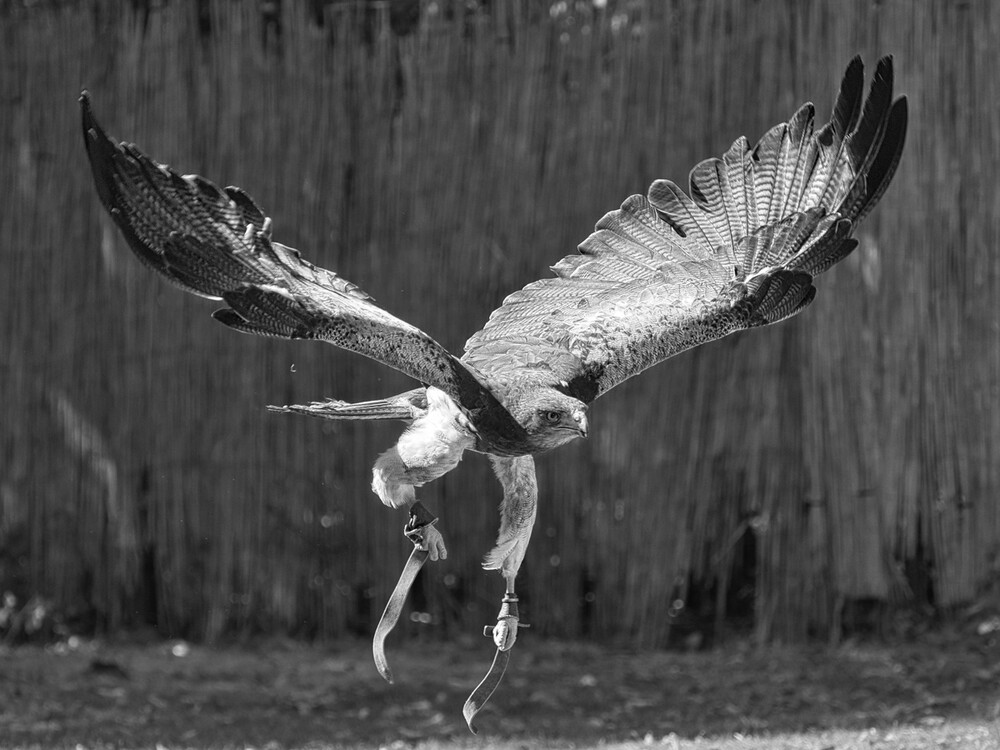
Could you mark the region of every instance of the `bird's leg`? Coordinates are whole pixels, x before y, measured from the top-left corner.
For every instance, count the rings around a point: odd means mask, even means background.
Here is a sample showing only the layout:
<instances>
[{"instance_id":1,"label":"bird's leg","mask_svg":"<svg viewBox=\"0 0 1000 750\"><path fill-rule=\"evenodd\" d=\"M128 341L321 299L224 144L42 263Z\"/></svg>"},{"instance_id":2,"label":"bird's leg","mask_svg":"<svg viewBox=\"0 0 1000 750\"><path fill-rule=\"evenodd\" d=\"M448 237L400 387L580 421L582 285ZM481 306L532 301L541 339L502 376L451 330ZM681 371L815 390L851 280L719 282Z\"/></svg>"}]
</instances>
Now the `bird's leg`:
<instances>
[{"instance_id":1,"label":"bird's leg","mask_svg":"<svg viewBox=\"0 0 1000 750\"><path fill-rule=\"evenodd\" d=\"M478 733L474 720L479 711L484 707L501 682L510 658L510 650L515 643L518 629L529 626L519 622L518 600L514 588L515 571L510 573L504 571L506 589L497 618L497 623L492 627L488 626L484 627L484 635L492 638L497 649L494 659L486 675L469 696L463 707L463 715L471 732Z\"/></svg>"},{"instance_id":2,"label":"bird's leg","mask_svg":"<svg viewBox=\"0 0 1000 750\"><path fill-rule=\"evenodd\" d=\"M484 635L492 638L497 649L492 665L486 675L467 700L463 708L463 714L471 732L476 733L474 718L488 701L503 678L519 628L529 627L521 622L514 582L524 557L536 517L538 491L533 459L530 455L507 458L490 456L494 470L504 489L504 496L501 506L501 523L496 545L484 559L483 566L487 569L499 569L507 585L495 625L484 627Z\"/></svg>"},{"instance_id":3,"label":"bird's leg","mask_svg":"<svg viewBox=\"0 0 1000 750\"><path fill-rule=\"evenodd\" d=\"M409 468L400 455L397 445L381 454L374 467L372 489L388 507L398 508L406 506L409 510L409 518L404 528L404 534L417 548L427 552L432 561L448 558L442 534L432 525L438 520L416 497L415 489Z\"/></svg>"},{"instance_id":4,"label":"bird's leg","mask_svg":"<svg viewBox=\"0 0 1000 750\"><path fill-rule=\"evenodd\" d=\"M520 618L518 604L518 598L515 593L514 582L516 574L505 575L506 591L501 603L501 607L497 617L497 622L492 628L488 625L484 629L484 635L492 638L499 651L509 651L513 646L516 640L518 629L531 626L520 623Z\"/></svg>"},{"instance_id":5,"label":"bird's leg","mask_svg":"<svg viewBox=\"0 0 1000 750\"><path fill-rule=\"evenodd\" d=\"M388 507L398 508L406 506L409 510L409 518L404 528L404 535L413 543L414 547L378 624L373 641L373 654L378 671L391 683L392 677L384 653L385 640L397 622L409 590L427 558L433 561L446 559L447 554L442 535L434 526L437 519L416 498L415 488L441 476L456 467L464 451L475 444L474 430L463 412L444 392L429 386L426 390L427 412L416 417L394 446L379 456L373 469L372 489Z\"/></svg>"},{"instance_id":6,"label":"bird's leg","mask_svg":"<svg viewBox=\"0 0 1000 750\"><path fill-rule=\"evenodd\" d=\"M431 387L426 389L427 411L416 418L400 437L396 445L381 454L373 467L372 488L386 506L396 508L407 506L411 513L404 532L417 548L427 552L431 561L447 559L447 552L442 535L432 524L436 520L417 499L415 489L447 473L457 465L466 449L475 445L475 432L469 420L454 402L440 390Z\"/></svg>"}]
</instances>

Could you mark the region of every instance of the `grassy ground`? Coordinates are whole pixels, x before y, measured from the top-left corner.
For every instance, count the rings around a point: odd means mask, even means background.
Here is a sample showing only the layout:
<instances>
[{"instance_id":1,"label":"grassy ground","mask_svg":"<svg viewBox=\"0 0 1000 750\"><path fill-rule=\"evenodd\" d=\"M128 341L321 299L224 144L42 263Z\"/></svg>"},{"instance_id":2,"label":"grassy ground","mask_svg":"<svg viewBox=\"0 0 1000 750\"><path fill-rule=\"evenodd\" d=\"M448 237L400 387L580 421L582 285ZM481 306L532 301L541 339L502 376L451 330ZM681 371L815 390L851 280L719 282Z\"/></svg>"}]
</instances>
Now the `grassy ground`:
<instances>
[{"instance_id":1,"label":"grassy ground","mask_svg":"<svg viewBox=\"0 0 1000 750\"><path fill-rule=\"evenodd\" d=\"M809 749L1000 748L1000 645L983 637L934 636L914 644L756 650L738 645L701 653L637 653L569 643L533 641L529 636L518 642L504 683L480 717L480 737L469 735L461 715L462 702L490 663L489 642L426 643L390 649L398 684L390 687L376 675L366 642L346 642L324 648L269 641L241 647L206 648L174 643L145 645L86 642L47 648L27 647L0 651L0 747L302 748L367 747L446 749L470 747L504 750L541 747L790 748Z\"/></svg>"}]
</instances>

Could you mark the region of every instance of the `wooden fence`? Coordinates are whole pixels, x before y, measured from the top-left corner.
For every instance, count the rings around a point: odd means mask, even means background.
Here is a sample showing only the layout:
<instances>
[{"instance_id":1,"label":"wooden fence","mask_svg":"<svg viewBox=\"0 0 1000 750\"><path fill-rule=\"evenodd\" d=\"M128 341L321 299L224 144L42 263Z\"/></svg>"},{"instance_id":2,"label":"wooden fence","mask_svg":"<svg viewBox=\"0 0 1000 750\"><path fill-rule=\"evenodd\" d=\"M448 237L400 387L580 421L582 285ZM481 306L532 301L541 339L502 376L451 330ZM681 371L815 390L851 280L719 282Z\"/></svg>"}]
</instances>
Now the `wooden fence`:
<instances>
[{"instance_id":1,"label":"wooden fence","mask_svg":"<svg viewBox=\"0 0 1000 750\"><path fill-rule=\"evenodd\" d=\"M176 292L140 267L97 204L79 133L77 97L85 86L107 130L182 170L244 187L274 219L276 238L360 285L389 309L457 351L507 293L537 278L585 237L600 216L660 176L682 181L696 160L721 153L741 133L753 140L810 98L825 118L848 59L896 55L899 89L911 98L911 134L896 182L860 231L861 249L823 279L816 303L796 320L691 351L616 390L592 408L592 438L539 459L541 507L521 586L526 615L540 633L657 645L678 634L752 621L762 641L836 635L859 601L889 611L915 603L948 609L995 587L1000 560L1000 254L1000 124L994 43L1000 32L1000 10L991 2L730 2L726 0L585 3L520 1L490 3L184 3L8 3L0 6L0 171L5 183L0 220L0 389L0 589L44 596L63 613L103 630L153 623L163 634L202 638L270 631L317 638L370 632L407 553L399 516L384 509L368 489L371 462L398 434L399 426L337 424L265 413L263 404L379 397L411 386L403 377L332 347L238 336L209 320L212 304ZM476 627L493 619L502 582L477 564L495 536L500 492L485 461L475 455L423 493L451 542L448 563L430 565L413 598L441 635Z\"/></svg>"}]
</instances>

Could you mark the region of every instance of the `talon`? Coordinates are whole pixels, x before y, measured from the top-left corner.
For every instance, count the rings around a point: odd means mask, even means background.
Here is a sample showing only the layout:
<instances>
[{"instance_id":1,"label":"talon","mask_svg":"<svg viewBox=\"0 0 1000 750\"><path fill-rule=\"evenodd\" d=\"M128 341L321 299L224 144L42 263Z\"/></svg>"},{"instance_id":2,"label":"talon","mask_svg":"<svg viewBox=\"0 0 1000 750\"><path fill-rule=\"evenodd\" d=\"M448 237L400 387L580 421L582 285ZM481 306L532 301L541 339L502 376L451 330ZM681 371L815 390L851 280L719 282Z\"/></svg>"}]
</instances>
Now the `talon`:
<instances>
[{"instance_id":1,"label":"talon","mask_svg":"<svg viewBox=\"0 0 1000 750\"><path fill-rule=\"evenodd\" d=\"M519 623L518 596L508 592L503 598L501 608L498 614L497 623L493 626L485 626L483 632L484 636L492 638L498 650L502 652L510 650L516 642L517 633L520 628L527 628L531 625Z\"/></svg>"},{"instance_id":2,"label":"talon","mask_svg":"<svg viewBox=\"0 0 1000 750\"><path fill-rule=\"evenodd\" d=\"M410 507L410 517L404 529L404 534L414 545L418 549L428 552L430 560L434 561L447 559L447 550L444 543L442 534L433 525L438 519L429 512L418 500Z\"/></svg>"},{"instance_id":3,"label":"talon","mask_svg":"<svg viewBox=\"0 0 1000 750\"><path fill-rule=\"evenodd\" d=\"M492 636L495 646L501 651L506 651L513 647L515 642L518 628L518 622L516 618L504 618L499 620L492 630Z\"/></svg>"}]
</instances>

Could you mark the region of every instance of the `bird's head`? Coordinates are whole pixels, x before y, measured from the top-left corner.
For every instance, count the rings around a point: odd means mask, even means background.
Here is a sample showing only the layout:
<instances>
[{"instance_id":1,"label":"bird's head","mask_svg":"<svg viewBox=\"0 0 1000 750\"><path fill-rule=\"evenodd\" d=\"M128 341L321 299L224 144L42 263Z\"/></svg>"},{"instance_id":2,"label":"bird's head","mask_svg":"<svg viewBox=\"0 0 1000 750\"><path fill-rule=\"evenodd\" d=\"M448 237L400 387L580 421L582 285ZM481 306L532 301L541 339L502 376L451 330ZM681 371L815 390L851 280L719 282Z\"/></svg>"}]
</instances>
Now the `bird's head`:
<instances>
[{"instance_id":1,"label":"bird's head","mask_svg":"<svg viewBox=\"0 0 1000 750\"><path fill-rule=\"evenodd\" d=\"M544 387L534 391L531 396L520 401L515 411L514 415L528 433L529 440L538 452L552 449L579 437L586 437L588 433L587 404L554 388Z\"/></svg>"}]
</instances>

